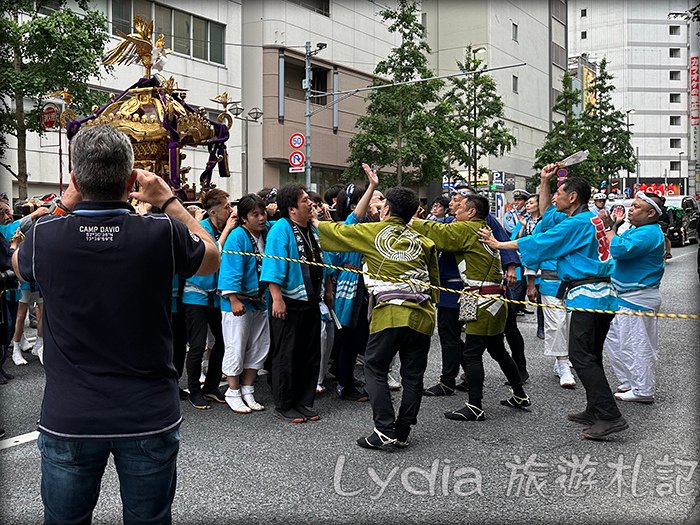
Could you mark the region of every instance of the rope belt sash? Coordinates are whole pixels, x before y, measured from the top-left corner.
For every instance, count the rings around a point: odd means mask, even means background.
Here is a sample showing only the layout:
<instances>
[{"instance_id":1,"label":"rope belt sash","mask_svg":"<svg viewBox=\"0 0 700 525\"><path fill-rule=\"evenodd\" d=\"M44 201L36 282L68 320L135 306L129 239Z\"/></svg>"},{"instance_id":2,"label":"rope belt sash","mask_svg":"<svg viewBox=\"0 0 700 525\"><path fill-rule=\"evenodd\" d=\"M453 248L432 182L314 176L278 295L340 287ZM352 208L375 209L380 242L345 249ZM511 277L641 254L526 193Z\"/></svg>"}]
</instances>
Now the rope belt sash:
<instances>
[{"instance_id":1,"label":"rope belt sash","mask_svg":"<svg viewBox=\"0 0 700 525\"><path fill-rule=\"evenodd\" d=\"M374 295L376 303L388 302L394 300L408 301L410 302L421 303L425 301L429 301L431 299L431 295L425 293L396 290L394 291L380 292Z\"/></svg>"},{"instance_id":2,"label":"rope belt sash","mask_svg":"<svg viewBox=\"0 0 700 525\"><path fill-rule=\"evenodd\" d=\"M502 285L486 285L481 287L477 286L468 286L464 288L464 291L469 292L476 292L481 295L498 295L500 296L505 295L506 288Z\"/></svg>"},{"instance_id":3,"label":"rope belt sash","mask_svg":"<svg viewBox=\"0 0 700 525\"><path fill-rule=\"evenodd\" d=\"M547 280L556 281L560 280L558 275L556 271L548 270L541 270L541 278Z\"/></svg>"}]
</instances>

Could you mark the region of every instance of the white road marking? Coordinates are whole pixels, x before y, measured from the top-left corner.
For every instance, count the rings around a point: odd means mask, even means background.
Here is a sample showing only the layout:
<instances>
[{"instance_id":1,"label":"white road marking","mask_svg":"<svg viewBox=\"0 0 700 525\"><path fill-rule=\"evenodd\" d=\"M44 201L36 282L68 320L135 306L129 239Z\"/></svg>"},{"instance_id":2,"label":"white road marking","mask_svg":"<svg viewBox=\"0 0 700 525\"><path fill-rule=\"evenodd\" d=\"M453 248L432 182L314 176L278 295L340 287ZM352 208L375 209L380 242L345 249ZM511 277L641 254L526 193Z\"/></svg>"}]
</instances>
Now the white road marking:
<instances>
[{"instance_id":1,"label":"white road marking","mask_svg":"<svg viewBox=\"0 0 700 525\"><path fill-rule=\"evenodd\" d=\"M0 440L0 450L9 448L36 440L39 435L39 431L35 431L7 439Z\"/></svg>"},{"instance_id":2,"label":"white road marking","mask_svg":"<svg viewBox=\"0 0 700 525\"><path fill-rule=\"evenodd\" d=\"M667 260L667 262L671 262L671 261L680 259L687 256L692 255L697 256L697 253L694 251L686 253L679 255L674 255L671 259Z\"/></svg>"}]
</instances>

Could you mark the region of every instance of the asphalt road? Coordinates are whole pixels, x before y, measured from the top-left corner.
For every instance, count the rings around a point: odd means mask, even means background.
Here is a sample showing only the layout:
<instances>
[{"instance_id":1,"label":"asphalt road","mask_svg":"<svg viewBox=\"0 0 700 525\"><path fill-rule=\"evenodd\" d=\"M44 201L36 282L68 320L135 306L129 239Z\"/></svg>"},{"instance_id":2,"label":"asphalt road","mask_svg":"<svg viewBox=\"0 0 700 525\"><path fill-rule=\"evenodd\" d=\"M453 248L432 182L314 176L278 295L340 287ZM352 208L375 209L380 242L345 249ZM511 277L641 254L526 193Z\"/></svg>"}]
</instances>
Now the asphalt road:
<instances>
[{"instance_id":1,"label":"asphalt road","mask_svg":"<svg viewBox=\"0 0 700 525\"><path fill-rule=\"evenodd\" d=\"M586 398L582 386L570 391L560 389L549 359L542 356L542 342L535 337L534 314L519 321L525 339L531 378L527 387L534 404L530 413L501 407L497 402L510 394L499 371L487 357L484 406L488 421L476 423L446 421L443 411L461 406L463 396L424 399L409 449L371 452L355 446L354 440L372 430L370 406L340 401L328 393L319 398L316 406L324 418L319 422L296 425L281 423L268 412L237 416L223 404L203 413L183 402L184 420L173 518L175 523L403 523L699 523L698 490L698 331L700 321L659 320L659 368L657 402L652 405L625 404L621 408L631 428L604 443L580 440L581 427L564 419L567 412L583 409ZM34 439L26 443L0 450L0 523L41 523L39 456ZM17 378L1 387L2 423L8 434L1 446L11 444L7 439L34 431L43 391L43 370L34 357L26 367L6 366ZM697 245L674 250L662 284L663 312L697 312L700 287L696 270ZM101 497L93 517L96 524L121 522L121 507L115 470L111 462L103 480ZM425 384L432 385L439 374L439 344L434 336ZM258 400L271 406L270 391L263 380L258 384Z\"/></svg>"}]
</instances>

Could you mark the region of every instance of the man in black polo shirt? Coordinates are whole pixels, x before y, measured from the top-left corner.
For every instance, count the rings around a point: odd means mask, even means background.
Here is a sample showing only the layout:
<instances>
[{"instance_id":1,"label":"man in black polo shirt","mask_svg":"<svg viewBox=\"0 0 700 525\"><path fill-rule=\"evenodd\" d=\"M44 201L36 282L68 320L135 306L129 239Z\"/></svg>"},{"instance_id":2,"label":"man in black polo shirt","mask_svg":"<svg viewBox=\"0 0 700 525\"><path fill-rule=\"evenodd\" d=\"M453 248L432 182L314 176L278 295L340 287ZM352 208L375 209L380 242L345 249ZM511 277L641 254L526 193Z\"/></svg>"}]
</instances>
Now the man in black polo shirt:
<instances>
[{"instance_id":1,"label":"man in black polo shirt","mask_svg":"<svg viewBox=\"0 0 700 525\"><path fill-rule=\"evenodd\" d=\"M119 477L125 523L169 523L176 484L176 466L181 418L176 371L172 363L172 333L170 323L171 284L175 273L184 277L216 271L220 258L215 244L175 197L161 177L133 168L133 151L128 137L110 126L101 125L83 128L73 139L71 184L58 209L65 214L48 216L37 222L13 257L15 269L25 281L39 283L44 293L45 367L46 385L39 423L38 445L42 458L41 490L46 523L89 523L98 498L101 479L111 451ZM161 208L166 214L137 215L127 201L129 196ZM128 193L136 180L140 191Z\"/></svg>"}]
</instances>

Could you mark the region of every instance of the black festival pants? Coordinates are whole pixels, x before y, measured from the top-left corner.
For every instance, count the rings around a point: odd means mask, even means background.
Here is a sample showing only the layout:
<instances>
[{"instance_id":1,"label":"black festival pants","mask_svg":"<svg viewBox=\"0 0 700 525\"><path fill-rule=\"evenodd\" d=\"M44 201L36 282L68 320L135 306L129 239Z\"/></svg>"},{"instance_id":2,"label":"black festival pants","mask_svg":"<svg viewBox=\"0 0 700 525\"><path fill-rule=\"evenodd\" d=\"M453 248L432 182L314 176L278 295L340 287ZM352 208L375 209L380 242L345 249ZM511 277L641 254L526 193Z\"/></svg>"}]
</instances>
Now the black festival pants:
<instances>
[{"instance_id":1,"label":"black festival pants","mask_svg":"<svg viewBox=\"0 0 700 525\"><path fill-rule=\"evenodd\" d=\"M375 427L387 436L404 441L409 435L411 426L416 424L422 398L423 382L430 346L430 336L418 332L408 327L387 328L375 334L370 334L365 355L365 371L366 387L372 408ZM396 417L387 382L387 377L392 360L398 351L400 359L400 372L403 389L398 415Z\"/></svg>"},{"instance_id":2,"label":"black festival pants","mask_svg":"<svg viewBox=\"0 0 700 525\"><path fill-rule=\"evenodd\" d=\"M320 344L321 317L318 304L311 304L307 307L293 308L287 303L287 318L283 320L270 316L270 327L271 343L270 348L271 370L271 386L276 410L285 411L299 406L313 407L320 366L321 351Z\"/></svg>"},{"instance_id":3,"label":"black festival pants","mask_svg":"<svg viewBox=\"0 0 700 525\"><path fill-rule=\"evenodd\" d=\"M586 392L587 404L586 411L596 419L603 420L615 419L622 417L606 377L603 366L603 345L615 314L609 314L572 311L571 315L569 333L569 358Z\"/></svg>"},{"instance_id":4,"label":"black festival pants","mask_svg":"<svg viewBox=\"0 0 700 525\"><path fill-rule=\"evenodd\" d=\"M222 375L222 364L224 352L224 344L223 340L220 308L209 308L208 306L186 304L185 309L185 320L189 345L189 351L186 362L188 378L188 388L191 394L202 390L206 393L218 390ZM199 379L201 374L201 362L206 349L207 337L207 326L212 331L215 341L210 354L208 368L204 385L200 387Z\"/></svg>"}]
</instances>

